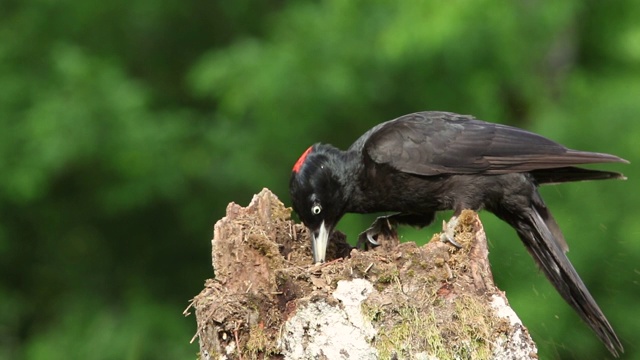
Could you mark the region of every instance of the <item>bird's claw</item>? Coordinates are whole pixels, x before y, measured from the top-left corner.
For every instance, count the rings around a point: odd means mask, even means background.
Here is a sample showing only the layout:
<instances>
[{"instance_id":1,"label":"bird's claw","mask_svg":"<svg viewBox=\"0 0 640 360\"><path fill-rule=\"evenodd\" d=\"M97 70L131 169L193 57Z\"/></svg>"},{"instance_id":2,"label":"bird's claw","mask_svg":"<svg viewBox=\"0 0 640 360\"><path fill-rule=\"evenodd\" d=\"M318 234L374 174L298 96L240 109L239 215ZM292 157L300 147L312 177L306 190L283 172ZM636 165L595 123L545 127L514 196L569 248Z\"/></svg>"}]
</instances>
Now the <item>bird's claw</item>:
<instances>
[{"instance_id":1,"label":"bird's claw","mask_svg":"<svg viewBox=\"0 0 640 360\"><path fill-rule=\"evenodd\" d=\"M448 223L443 220L443 230L441 234L441 241L445 243L449 243L459 249L462 248L462 245L455 241L455 229L458 223L458 217L452 217Z\"/></svg>"},{"instance_id":2,"label":"bird's claw","mask_svg":"<svg viewBox=\"0 0 640 360\"><path fill-rule=\"evenodd\" d=\"M376 237L380 234L372 232L372 229L369 229L365 231L365 232L368 242L374 246L378 246L381 244L373 237L376 236Z\"/></svg>"},{"instance_id":3,"label":"bird's claw","mask_svg":"<svg viewBox=\"0 0 640 360\"><path fill-rule=\"evenodd\" d=\"M358 241L355 248L367 250L381 245L379 239L381 235L388 237L393 236L395 227L395 224L392 219L388 216L382 216L377 218L371 226L363 232L359 234Z\"/></svg>"},{"instance_id":4,"label":"bird's claw","mask_svg":"<svg viewBox=\"0 0 640 360\"><path fill-rule=\"evenodd\" d=\"M356 246L357 249L361 249L368 250L380 246L380 242L376 239L380 235L380 231L379 231L372 225L372 226L359 234L358 240Z\"/></svg>"}]
</instances>

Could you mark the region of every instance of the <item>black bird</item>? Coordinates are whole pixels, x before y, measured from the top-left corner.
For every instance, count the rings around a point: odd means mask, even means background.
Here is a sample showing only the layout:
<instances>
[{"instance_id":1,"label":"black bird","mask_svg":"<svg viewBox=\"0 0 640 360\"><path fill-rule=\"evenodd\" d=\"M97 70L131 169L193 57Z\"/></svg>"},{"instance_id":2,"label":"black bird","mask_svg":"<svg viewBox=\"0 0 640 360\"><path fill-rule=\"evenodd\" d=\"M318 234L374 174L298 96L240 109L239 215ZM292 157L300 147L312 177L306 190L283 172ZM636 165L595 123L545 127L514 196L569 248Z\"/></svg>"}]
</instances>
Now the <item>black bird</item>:
<instances>
[{"instance_id":1,"label":"black bird","mask_svg":"<svg viewBox=\"0 0 640 360\"><path fill-rule=\"evenodd\" d=\"M558 226L537 190L538 185L586 180L625 179L620 173L579 168L573 165L594 163L629 162L614 155L573 150L536 134L513 127L480 121L471 116L442 112L419 112L382 123L369 130L344 152L330 145L317 143L306 150L294 165L290 182L290 191L294 209L312 234L312 249L315 262L323 262L329 237L338 221L346 212L359 213L392 212L396 214L380 217L360 235L359 242L366 241L376 244L376 236L390 227L403 224L421 227L431 224L437 211L454 210L454 216L445 230L443 240L453 241L453 223L463 209L488 210L513 227L531 255L560 294L595 332L614 357L624 350L620 341L565 254L568 247Z\"/></svg>"}]
</instances>

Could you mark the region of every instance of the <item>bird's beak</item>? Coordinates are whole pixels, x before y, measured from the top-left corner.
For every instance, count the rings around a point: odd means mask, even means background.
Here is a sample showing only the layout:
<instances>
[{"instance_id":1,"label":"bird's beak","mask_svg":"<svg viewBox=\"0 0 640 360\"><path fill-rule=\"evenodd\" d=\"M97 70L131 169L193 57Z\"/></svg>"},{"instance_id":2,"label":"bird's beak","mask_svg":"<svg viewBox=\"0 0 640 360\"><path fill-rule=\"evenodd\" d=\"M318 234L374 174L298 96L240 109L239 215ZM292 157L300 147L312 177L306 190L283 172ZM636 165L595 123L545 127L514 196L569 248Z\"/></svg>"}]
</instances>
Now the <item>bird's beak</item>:
<instances>
[{"instance_id":1,"label":"bird's beak","mask_svg":"<svg viewBox=\"0 0 640 360\"><path fill-rule=\"evenodd\" d=\"M324 220L320 226L318 230L312 232L312 250L314 261L314 263L321 263L325 262L326 254L326 250L328 242L330 230L326 226Z\"/></svg>"}]
</instances>

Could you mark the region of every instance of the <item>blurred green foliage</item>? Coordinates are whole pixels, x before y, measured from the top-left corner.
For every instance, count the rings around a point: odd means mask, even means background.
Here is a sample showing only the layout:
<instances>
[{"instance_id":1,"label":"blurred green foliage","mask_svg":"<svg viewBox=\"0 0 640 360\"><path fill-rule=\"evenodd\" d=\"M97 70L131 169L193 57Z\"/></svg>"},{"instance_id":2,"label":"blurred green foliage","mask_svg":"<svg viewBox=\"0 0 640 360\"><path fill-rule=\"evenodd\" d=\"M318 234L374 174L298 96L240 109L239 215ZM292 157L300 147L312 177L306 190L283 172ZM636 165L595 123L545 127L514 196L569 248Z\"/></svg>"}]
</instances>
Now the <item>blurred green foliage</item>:
<instances>
[{"instance_id":1,"label":"blurred green foliage","mask_svg":"<svg viewBox=\"0 0 640 360\"><path fill-rule=\"evenodd\" d=\"M573 184L543 190L572 248L570 257L619 334L626 348L625 358L640 358L636 339L640 329L637 306L640 295L640 238L638 178L640 121L640 2L630 0L607 2L571 0L551 3L524 1L413 1L345 0L276 2L254 1L113 1L109 2L8 0L0 2L0 347L1 359L117 359L194 358L198 347L188 343L195 330L195 318L182 318L182 310L213 273L210 264L211 227L231 200L246 205L254 193L267 186L288 203L288 178L291 165L309 144L320 141L345 147L372 125L417 110L443 110L473 114L480 119L523 126L574 148L613 153L631 160L633 165L606 167L625 172L629 181ZM495 278L539 344L541 358L607 358L606 350L540 275L512 230L488 214L482 214L490 240ZM350 215L339 226L351 239L367 225L368 217ZM405 238L427 239L431 231L407 231Z\"/></svg>"}]
</instances>

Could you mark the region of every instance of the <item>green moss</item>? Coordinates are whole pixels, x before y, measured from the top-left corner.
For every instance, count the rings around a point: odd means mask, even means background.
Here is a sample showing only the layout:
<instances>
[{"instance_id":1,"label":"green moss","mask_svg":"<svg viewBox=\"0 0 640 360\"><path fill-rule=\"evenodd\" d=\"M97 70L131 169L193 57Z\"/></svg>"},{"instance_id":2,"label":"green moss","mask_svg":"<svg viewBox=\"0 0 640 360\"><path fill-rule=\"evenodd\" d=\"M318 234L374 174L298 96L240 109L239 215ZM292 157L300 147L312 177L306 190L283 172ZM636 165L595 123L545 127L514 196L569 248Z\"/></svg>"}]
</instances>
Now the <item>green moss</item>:
<instances>
[{"instance_id":1,"label":"green moss","mask_svg":"<svg viewBox=\"0 0 640 360\"><path fill-rule=\"evenodd\" d=\"M436 301L431 303L428 310L407 304L393 309L393 305L382 307L363 304L363 314L373 323L378 323L379 332L374 341L380 359L389 359L395 356L399 359L408 359L410 355L422 352L441 360L454 359L490 359L492 355L492 350L489 340L492 334L495 319L477 298L462 296L455 299L453 303L449 302ZM390 322L394 326L384 326L385 318ZM447 313L452 314L446 318L441 317ZM449 312L444 307L449 307Z\"/></svg>"},{"instance_id":2,"label":"green moss","mask_svg":"<svg viewBox=\"0 0 640 360\"><path fill-rule=\"evenodd\" d=\"M384 311L382 307L380 306L373 306L366 303L362 303L361 308L362 313L364 318L369 320L371 323L377 322L381 319L384 318Z\"/></svg>"},{"instance_id":3,"label":"green moss","mask_svg":"<svg viewBox=\"0 0 640 360\"><path fill-rule=\"evenodd\" d=\"M415 275L415 273L413 269L411 269L407 271L406 275L410 277L414 277Z\"/></svg>"},{"instance_id":4,"label":"green moss","mask_svg":"<svg viewBox=\"0 0 640 360\"><path fill-rule=\"evenodd\" d=\"M444 341L437 327L436 319L433 311L427 316L420 314L418 309L412 306L404 306L397 309L400 320L396 322L397 325L389 329L383 329L376 338L376 347L379 354L379 358L384 359L392 358L394 355L401 359L408 358L408 354L415 354L421 352L425 352L436 356L440 359L446 359L445 354L446 348L444 345Z\"/></svg>"},{"instance_id":5,"label":"green moss","mask_svg":"<svg viewBox=\"0 0 640 360\"><path fill-rule=\"evenodd\" d=\"M383 273L378 277L377 282L381 284L389 284L398 281L399 277L398 269L394 268Z\"/></svg>"},{"instance_id":6,"label":"green moss","mask_svg":"<svg viewBox=\"0 0 640 360\"><path fill-rule=\"evenodd\" d=\"M274 354L273 349L268 348L269 340L268 336L265 333L263 328L259 325L251 326L249 333L249 339L245 345L246 353L251 359L258 359L260 354L267 356Z\"/></svg>"},{"instance_id":7,"label":"green moss","mask_svg":"<svg viewBox=\"0 0 640 360\"><path fill-rule=\"evenodd\" d=\"M482 304L475 298L467 296L463 296L456 299L455 304L456 316L459 329L459 337L465 340L459 348L460 355L469 354L478 359L491 359L492 351L489 340L492 334L492 330L495 326L495 318L492 314L488 313L487 307Z\"/></svg>"},{"instance_id":8,"label":"green moss","mask_svg":"<svg viewBox=\"0 0 640 360\"><path fill-rule=\"evenodd\" d=\"M273 258L279 256L280 254L276 244L264 235L258 234L250 234L247 238L250 245L255 249L262 255L269 258Z\"/></svg>"}]
</instances>

